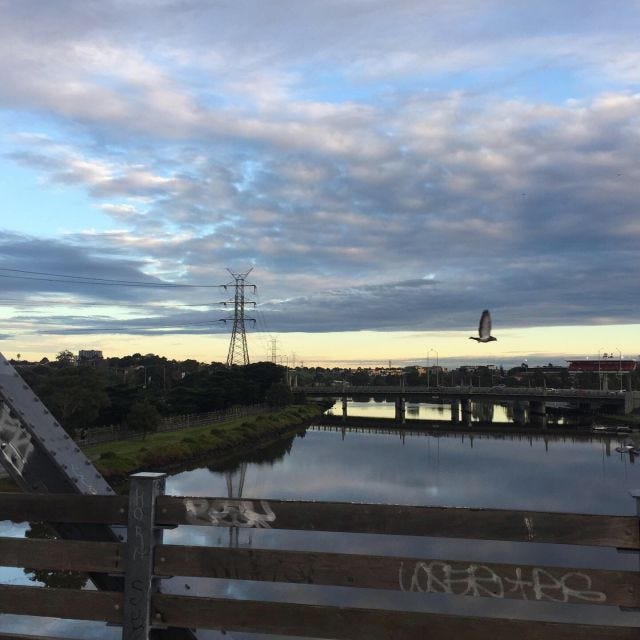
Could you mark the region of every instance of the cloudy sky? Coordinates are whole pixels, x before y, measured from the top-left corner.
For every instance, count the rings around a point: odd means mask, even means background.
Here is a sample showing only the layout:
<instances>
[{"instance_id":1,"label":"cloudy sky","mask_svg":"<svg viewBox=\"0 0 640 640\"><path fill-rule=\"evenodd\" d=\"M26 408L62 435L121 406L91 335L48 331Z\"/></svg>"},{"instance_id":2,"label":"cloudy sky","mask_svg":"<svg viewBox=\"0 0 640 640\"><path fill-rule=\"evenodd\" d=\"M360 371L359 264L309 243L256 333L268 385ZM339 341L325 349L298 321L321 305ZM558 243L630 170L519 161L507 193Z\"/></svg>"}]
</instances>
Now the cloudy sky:
<instances>
[{"instance_id":1,"label":"cloudy sky","mask_svg":"<svg viewBox=\"0 0 640 640\"><path fill-rule=\"evenodd\" d=\"M230 272L252 271L247 281L257 285L250 340L253 360L265 359L275 338L278 354L309 363L410 361L436 357L488 361L610 352L636 356L640 349L640 218L638 204L640 192L640 2L622 1L383 0L0 0L0 278L0 350L8 356L39 357L65 349L100 348L109 356L139 351L209 361L226 359L230 326L217 321L230 313L218 304L231 293L215 286L231 281ZM482 309L491 308L497 342L482 346L470 340Z\"/></svg>"}]
</instances>

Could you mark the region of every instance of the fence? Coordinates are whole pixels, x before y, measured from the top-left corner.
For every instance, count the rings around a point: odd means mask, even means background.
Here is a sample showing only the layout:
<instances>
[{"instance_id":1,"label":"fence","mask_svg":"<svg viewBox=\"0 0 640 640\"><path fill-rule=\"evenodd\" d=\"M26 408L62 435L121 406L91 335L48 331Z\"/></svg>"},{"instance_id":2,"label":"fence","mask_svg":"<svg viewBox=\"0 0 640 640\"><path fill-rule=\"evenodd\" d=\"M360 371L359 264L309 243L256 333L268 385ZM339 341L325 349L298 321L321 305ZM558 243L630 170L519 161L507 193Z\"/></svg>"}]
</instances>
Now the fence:
<instances>
[{"instance_id":1,"label":"fence","mask_svg":"<svg viewBox=\"0 0 640 640\"><path fill-rule=\"evenodd\" d=\"M162 418L157 427L156 431L161 432L179 430L199 426L218 423L231 419L251 415L267 410L267 405L251 405L249 406L238 406L212 412L195 414L187 414ZM76 435L75 440L80 446L84 446L140 437L140 432L129 429L121 425L111 425L104 427L96 427L83 430Z\"/></svg>"},{"instance_id":2,"label":"fence","mask_svg":"<svg viewBox=\"0 0 640 640\"><path fill-rule=\"evenodd\" d=\"M137 474L132 477L129 497L47 494L0 494L0 514L14 521L127 525L129 543L0 538L0 565L122 575L124 591L79 591L29 586L0 585L0 612L103 621L123 626L123 640L146 639L152 628L210 629L342 639L442 640L459 637L469 640L565 640L584 637L605 640L638 640L639 627L532 620L288 602L276 602L162 593L155 588L159 578L174 576L221 577L237 580L287 582L523 600L580 603L636 608L640 605L640 572L465 562L425 558L411 558L257 549L200 547L162 544L162 528L178 525L199 525L401 535L595 546L637 551L640 546L639 518L634 517L476 509L291 501L176 497L164 496L164 474ZM12 634L0 633L0 638L16 638Z\"/></svg>"}]
</instances>

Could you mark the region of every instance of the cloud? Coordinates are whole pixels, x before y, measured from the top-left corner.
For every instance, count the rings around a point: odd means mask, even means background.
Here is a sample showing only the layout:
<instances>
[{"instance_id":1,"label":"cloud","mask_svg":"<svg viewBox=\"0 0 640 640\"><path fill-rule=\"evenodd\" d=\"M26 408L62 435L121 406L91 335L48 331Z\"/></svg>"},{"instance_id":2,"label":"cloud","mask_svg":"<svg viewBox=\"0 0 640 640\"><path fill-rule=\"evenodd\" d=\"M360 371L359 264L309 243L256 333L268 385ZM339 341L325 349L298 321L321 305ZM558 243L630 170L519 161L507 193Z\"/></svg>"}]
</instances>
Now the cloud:
<instances>
[{"instance_id":1,"label":"cloud","mask_svg":"<svg viewBox=\"0 0 640 640\"><path fill-rule=\"evenodd\" d=\"M52 240L5 230L0 239L0 266L118 279L217 284L227 280L225 268L244 270L254 265L262 312L274 331L419 330L474 327L480 309L490 306L504 326L637 321L633 300L640 294L636 273L640 227L637 220L640 99L637 89L635 34L640 12L592 3L587 13L576 3L544 3L532 9L496 2L343 2L301 7L298 3L217 5L194 1L149 3L58 4L56 11L29 3L1 3L7 17L0 29L0 107L19 118L20 131L6 138L6 157L41 178L41 203L52 189L82 194L113 222L91 232L78 229ZM190 304L194 294L83 285L74 290L95 300L124 300L136 305L167 300ZM130 315L132 332L154 332L163 321L197 333L204 314L165 311ZM6 278L9 290L28 296L72 291L69 284ZM71 331L119 328L122 318L68 318Z\"/></svg>"}]
</instances>

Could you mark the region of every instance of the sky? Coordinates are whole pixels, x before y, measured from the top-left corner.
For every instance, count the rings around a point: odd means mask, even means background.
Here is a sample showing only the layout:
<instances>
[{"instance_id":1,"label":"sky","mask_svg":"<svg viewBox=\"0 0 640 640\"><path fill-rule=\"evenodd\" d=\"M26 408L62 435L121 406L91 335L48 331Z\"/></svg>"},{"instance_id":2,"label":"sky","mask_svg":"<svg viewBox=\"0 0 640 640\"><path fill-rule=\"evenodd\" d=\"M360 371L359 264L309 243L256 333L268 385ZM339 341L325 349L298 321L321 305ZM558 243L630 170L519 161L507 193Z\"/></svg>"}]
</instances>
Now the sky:
<instances>
[{"instance_id":1,"label":"sky","mask_svg":"<svg viewBox=\"0 0 640 640\"><path fill-rule=\"evenodd\" d=\"M246 315L251 360L271 359L308 365L441 363L543 362L603 353L635 358L640 352L640 162L640 1L427 0L228 0L0 0L0 349L7 357L48 358L63 350L100 349L108 356L140 352L209 362L226 360L233 305L220 305L234 293L218 286L249 270ZM491 309L495 342L481 345L472 340L482 309Z\"/></svg>"}]
</instances>

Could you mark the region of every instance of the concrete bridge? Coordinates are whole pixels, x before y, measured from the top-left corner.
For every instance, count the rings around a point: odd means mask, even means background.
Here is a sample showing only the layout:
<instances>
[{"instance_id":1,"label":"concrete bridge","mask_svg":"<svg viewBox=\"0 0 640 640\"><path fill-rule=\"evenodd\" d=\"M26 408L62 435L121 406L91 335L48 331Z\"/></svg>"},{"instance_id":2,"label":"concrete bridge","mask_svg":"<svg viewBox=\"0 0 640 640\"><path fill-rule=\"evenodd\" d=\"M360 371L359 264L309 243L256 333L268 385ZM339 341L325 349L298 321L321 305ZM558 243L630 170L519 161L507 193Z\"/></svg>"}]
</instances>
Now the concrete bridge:
<instances>
[{"instance_id":1,"label":"concrete bridge","mask_svg":"<svg viewBox=\"0 0 640 640\"><path fill-rule=\"evenodd\" d=\"M396 411L396 422L405 423L405 405L407 401L432 403L449 403L451 407L451 422L469 424L471 420L471 402L486 402L498 404L513 404L516 422L521 415L523 422L525 407L529 409L530 421L534 424L542 426L546 423L546 403L570 404L586 411L598 410L623 414L629 413L640 406L640 392L634 391L620 392L577 389L521 388L495 387L416 387L394 386L352 386L344 385L293 387L292 392L313 397L342 399L342 415L346 420L348 399L359 396L374 397L383 397L394 400Z\"/></svg>"}]
</instances>

